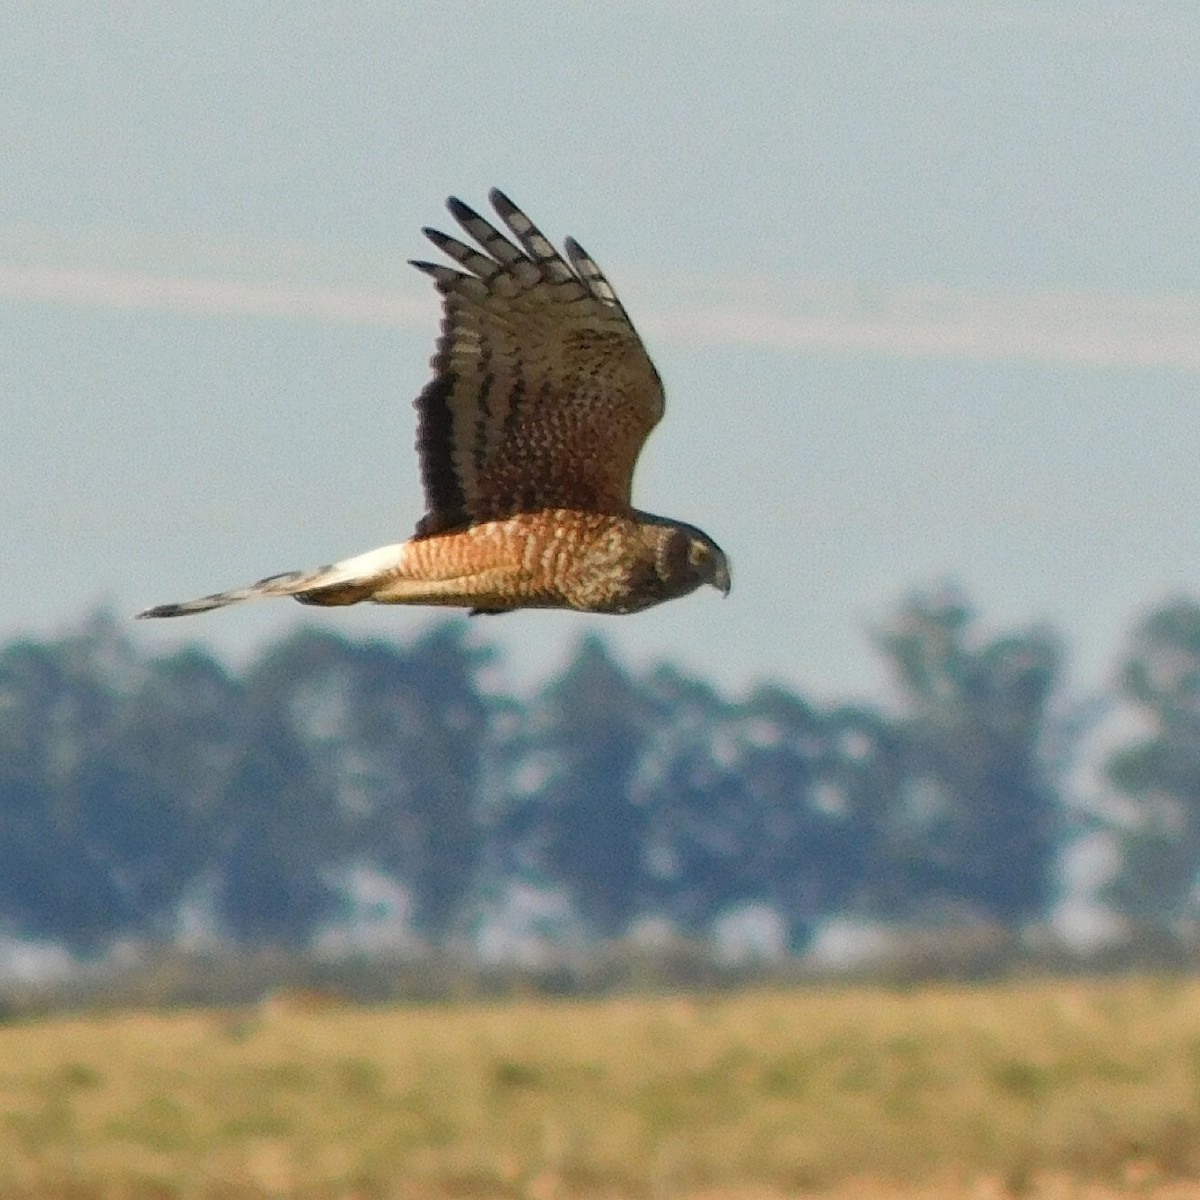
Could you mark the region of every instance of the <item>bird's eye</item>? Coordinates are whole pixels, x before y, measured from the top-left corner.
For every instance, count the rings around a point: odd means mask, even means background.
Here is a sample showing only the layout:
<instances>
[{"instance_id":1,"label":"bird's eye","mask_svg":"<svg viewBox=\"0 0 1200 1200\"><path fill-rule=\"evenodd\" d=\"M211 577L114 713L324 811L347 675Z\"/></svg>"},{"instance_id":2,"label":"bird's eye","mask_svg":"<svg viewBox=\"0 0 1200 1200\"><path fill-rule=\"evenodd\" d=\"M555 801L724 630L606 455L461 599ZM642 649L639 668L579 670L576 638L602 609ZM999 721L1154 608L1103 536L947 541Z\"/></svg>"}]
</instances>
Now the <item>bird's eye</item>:
<instances>
[{"instance_id":1,"label":"bird's eye","mask_svg":"<svg viewBox=\"0 0 1200 1200\"><path fill-rule=\"evenodd\" d=\"M699 541L694 540L690 543L689 552L689 561L692 566L697 567L703 566L708 560L710 553L708 546L704 543Z\"/></svg>"}]
</instances>

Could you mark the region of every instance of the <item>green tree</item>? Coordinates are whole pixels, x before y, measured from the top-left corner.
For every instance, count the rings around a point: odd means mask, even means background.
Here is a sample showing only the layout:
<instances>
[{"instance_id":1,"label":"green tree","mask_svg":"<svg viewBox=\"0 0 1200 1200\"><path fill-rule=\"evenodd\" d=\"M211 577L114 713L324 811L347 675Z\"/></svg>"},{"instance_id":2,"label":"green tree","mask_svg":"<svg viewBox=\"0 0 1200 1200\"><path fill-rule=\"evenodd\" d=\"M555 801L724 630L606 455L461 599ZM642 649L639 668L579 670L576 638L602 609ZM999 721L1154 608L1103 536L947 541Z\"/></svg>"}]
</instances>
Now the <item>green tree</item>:
<instances>
[{"instance_id":1,"label":"green tree","mask_svg":"<svg viewBox=\"0 0 1200 1200\"><path fill-rule=\"evenodd\" d=\"M1059 677L1062 656L1057 636L1038 626L987 639L978 634L974 611L956 589L944 588L912 595L875 637L900 689L904 713L897 727L904 743L906 781L888 823L890 882L897 903L916 910L932 904L962 905L981 915L1010 924L1041 914L1050 898L1060 828L1058 801L1041 756L1047 706Z\"/></svg>"},{"instance_id":2,"label":"green tree","mask_svg":"<svg viewBox=\"0 0 1200 1200\"><path fill-rule=\"evenodd\" d=\"M403 655L377 642L357 648L350 744L358 758L361 779L372 781L354 816L354 836L358 854L403 880L411 890L416 931L437 941L451 931L476 880L484 845L479 799L489 732L490 709L477 680L492 653L474 643L467 621L453 620L436 624Z\"/></svg>"},{"instance_id":3,"label":"green tree","mask_svg":"<svg viewBox=\"0 0 1200 1200\"><path fill-rule=\"evenodd\" d=\"M97 613L77 632L52 641L19 640L0 650L0 916L20 930L88 949L119 933L161 928L186 884L198 845L189 822L184 759L176 760L184 786L162 756L163 746L151 730L152 719L167 720L169 687L136 654L123 629L110 614ZM193 730L182 739L189 748L199 745Z\"/></svg>"},{"instance_id":4,"label":"green tree","mask_svg":"<svg viewBox=\"0 0 1200 1200\"><path fill-rule=\"evenodd\" d=\"M495 824L495 836L511 840L515 850L496 857L521 860L532 873L565 886L592 932L606 937L622 932L637 911L643 888L642 850L645 814L630 793L641 755L653 732L653 710L640 686L613 658L604 640L591 634L582 639L567 669L532 700L503 753L510 785L509 796L502 798L503 818Z\"/></svg>"},{"instance_id":5,"label":"green tree","mask_svg":"<svg viewBox=\"0 0 1200 1200\"><path fill-rule=\"evenodd\" d=\"M1170 938L1179 930L1179 921L1197 916L1196 889L1200 857L1200 603L1180 599L1156 609L1136 628L1119 674L1121 696L1136 712L1147 734L1112 754L1106 767L1113 786L1134 801L1134 809L1113 825L1121 848L1121 866L1105 898L1146 933L1155 930Z\"/></svg>"},{"instance_id":6,"label":"green tree","mask_svg":"<svg viewBox=\"0 0 1200 1200\"><path fill-rule=\"evenodd\" d=\"M895 791L898 760L885 722L875 713L851 707L820 711L779 686L760 686L739 703L725 700L707 686L662 667L649 681L658 711L658 731L638 774L638 797L647 814L644 851L652 907L695 936L705 936L712 921L732 906L751 903L767 904L785 921L793 947L802 946L818 920L846 907L862 908L874 885L881 815Z\"/></svg>"},{"instance_id":7,"label":"green tree","mask_svg":"<svg viewBox=\"0 0 1200 1200\"><path fill-rule=\"evenodd\" d=\"M258 877L256 885L237 892L250 906L267 885L268 867L280 876L276 891L283 896L285 878L297 890L297 933L331 914L337 872L358 865L371 865L401 882L411 895L415 928L435 940L447 932L475 878L481 841L476 805L487 723L487 707L476 686L476 674L488 655L468 642L466 621L439 623L409 649L380 641L352 642L336 634L309 628L273 646L248 673L246 684L250 718L237 797L227 804L230 824L257 850L230 860Z\"/></svg>"}]
</instances>

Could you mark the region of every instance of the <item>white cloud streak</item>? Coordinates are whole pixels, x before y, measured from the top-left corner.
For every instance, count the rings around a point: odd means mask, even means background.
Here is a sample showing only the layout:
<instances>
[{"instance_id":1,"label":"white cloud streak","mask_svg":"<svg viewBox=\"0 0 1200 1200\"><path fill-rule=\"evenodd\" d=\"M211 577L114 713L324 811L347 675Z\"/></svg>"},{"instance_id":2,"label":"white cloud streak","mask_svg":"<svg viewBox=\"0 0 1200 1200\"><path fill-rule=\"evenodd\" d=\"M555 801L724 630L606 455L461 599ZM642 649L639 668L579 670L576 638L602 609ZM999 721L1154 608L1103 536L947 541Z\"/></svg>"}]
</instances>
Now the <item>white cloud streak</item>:
<instances>
[{"instance_id":1,"label":"white cloud streak","mask_svg":"<svg viewBox=\"0 0 1200 1200\"><path fill-rule=\"evenodd\" d=\"M431 304L410 296L371 287L340 285L301 285L296 283L176 276L101 267L11 265L0 263L0 296L12 299L124 310L147 310L207 317L242 317L275 318L416 329L428 325Z\"/></svg>"},{"instance_id":2,"label":"white cloud streak","mask_svg":"<svg viewBox=\"0 0 1200 1200\"><path fill-rule=\"evenodd\" d=\"M1100 39L1154 38L1195 34L1198 28L1197 13L1185 6L1165 4L1149 5L1131 0L1109 0L1103 3L1048 3L1044 0L965 2L961 0L829 0L815 5L813 11L828 21L970 29L975 28L1041 33L1067 38Z\"/></svg>"},{"instance_id":3,"label":"white cloud streak","mask_svg":"<svg viewBox=\"0 0 1200 1200\"><path fill-rule=\"evenodd\" d=\"M926 29L934 31L976 30L1029 33L1070 41L1093 41L1166 40L1195 36L1200 30L1200 13L1183 4L1148 4L1134 0L1109 0L1087 3L1052 3L1047 0L807 0L757 0L755 12L789 22L808 21L815 25L857 25ZM702 15L720 7L709 0L661 0L666 7Z\"/></svg>"},{"instance_id":4,"label":"white cloud streak","mask_svg":"<svg viewBox=\"0 0 1200 1200\"><path fill-rule=\"evenodd\" d=\"M1011 360L1049 363L1200 371L1200 295L1142 296L1074 289L986 291L930 285L875 287L805 281L785 297L774 284L759 303L743 301L660 312L641 322L648 333L673 340L763 348L783 352L827 352L921 359Z\"/></svg>"},{"instance_id":5,"label":"white cloud streak","mask_svg":"<svg viewBox=\"0 0 1200 1200\"><path fill-rule=\"evenodd\" d=\"M1200 295L1139 296L1084 290L977 290L930 285L885 287L837 280L701 279L653 279L628 271L638 294L659 296L658 306L635 300L639 325L652 342L739 347L782 353L869 354L910 359L1001 360L1200 371ZM412 291L363 283L239 277L158 269L149 271L109 264L14 261L0 259L0 297L13 301L222 318L269 318L378 327L433 333L435 304L432 292L422 292L414 275Z\"/></svg>"}]
</instances>

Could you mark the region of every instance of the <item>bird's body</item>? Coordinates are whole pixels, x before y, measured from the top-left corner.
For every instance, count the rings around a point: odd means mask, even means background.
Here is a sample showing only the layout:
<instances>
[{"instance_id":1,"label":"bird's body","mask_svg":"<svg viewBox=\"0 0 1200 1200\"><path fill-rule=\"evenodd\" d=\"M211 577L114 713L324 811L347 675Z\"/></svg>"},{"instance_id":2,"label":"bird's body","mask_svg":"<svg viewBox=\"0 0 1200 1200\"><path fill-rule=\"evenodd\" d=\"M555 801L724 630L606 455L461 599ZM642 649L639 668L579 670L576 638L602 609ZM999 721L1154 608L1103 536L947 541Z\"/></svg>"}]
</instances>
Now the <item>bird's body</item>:
<instances>
[{"instance_id":1,"label":"bird's body","mask_svg":"<svg viewBox=\"0 0 1200 1200\"><path fill-rule=\"evenodd\" d=\"M615 293L592 259L568 238L569 267L527 217L499 192L492 192L493 204L521 245L520 249L457 199L449 202L450 211L487 254L431 229L425 234L465 270L424 262L413 264L434 278L444 302L443 328L433 363L434 377L418 398L418 448L428 508L413 538L313 570L272 576L250 586L146 610L140 617L184 616L256 597L287 595L309 604L329 606L363 602L457 606L490 613L525 608L566 608L616 614L635 612L710 583L727 593L730 573L724 553L698 528L637 511L630 502L635 458L664 409L661 382Z\"/></svg>"}]
</instances>

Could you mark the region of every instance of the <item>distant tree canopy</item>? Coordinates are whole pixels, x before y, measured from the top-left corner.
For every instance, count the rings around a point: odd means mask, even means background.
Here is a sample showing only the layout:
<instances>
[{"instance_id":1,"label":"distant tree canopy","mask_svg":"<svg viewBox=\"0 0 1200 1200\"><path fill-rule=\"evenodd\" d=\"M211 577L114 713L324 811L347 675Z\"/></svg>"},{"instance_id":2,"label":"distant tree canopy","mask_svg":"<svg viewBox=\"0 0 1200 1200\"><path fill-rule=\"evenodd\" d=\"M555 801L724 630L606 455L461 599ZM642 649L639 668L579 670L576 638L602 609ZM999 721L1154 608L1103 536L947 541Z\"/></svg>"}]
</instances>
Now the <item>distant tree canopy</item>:
<instances>
[{"instance_id":1,"label":"distant tree canopy","mask_svg":"<svg viewBox=\"0 0 1200 1200\"><path fill-rule=\"evenodd\" d=\"M196 646L155 658L140 650L133 629L101 612L58 639L17 639L0 648L0 933L58 941L85 952L129 936L168 940L197 922L234 946L302 946L351 914L348 881L366 874L404 897L408 934L436 944L466 937L496 897L553 896L585 939L618 937L648 918L702 939L726 913L755 906L772 910L796 950L831 916L920 921L967 918L1015 927L1045 916L1055 899L1068 825L1045 747L1063 656L1058 635L1041 627L984 635L970 606L953 588L914 593L872 635L896 685L895 708L817 705L779 684L763 683L736 700L666 663L631 672L598 636L583 637L563 671L523 701L484 686L482 672L494 656L466 620L444 620L407 645L303 629L272 644L236 673ZM1117 829L1122 863L1105 896L1115 910L1168 926L1192 905L1200 853L1200 605L1180 602L1156 611L1135 632L1121 676L1122 700L1141 712L1146 733L1113 756L1108 773L1135 817Z\"/></svg>"},{"instance_id":2,"label":"distant tree canopy","mask_svg":"<svg viewBox=\"0 0 1200 1200\"><path fill-rule=\"evenodd\" d=\"M1009 633L989 641L979 640L971 607L953 588L910 598L876 637L900 688L905 710L894 728L905 760L901 804L894 810L895 862L908 861L906 906L966 902L999 921L1012 924L1042 913L1052 893L1054 860L1060 839L1057 799L1040 755L1049 700L1059 681L1062 656L1057 637L1041 627Z\"/></svg>"},{"instance_id":3,"label":"distant tree canopy","mask_svg":"<svg viewBox=\"0 0 1200 1200\"><path fill-rule=\"evenodd\" d=\"M1109 762L1109 777L1117 789L1136 802L1131 820L1123 822L1121 832L1123 870L1113 879L1108 897L1115 907L1143 926L1156 926L1164 933L1181 920L1197 916L1197 872L1200 861L1200 604L1184 600L1163 605L1136 628L1120 671L1122 696L1138 715L1144 734L1116 753Z\"/></svg>"}]
</instances>

